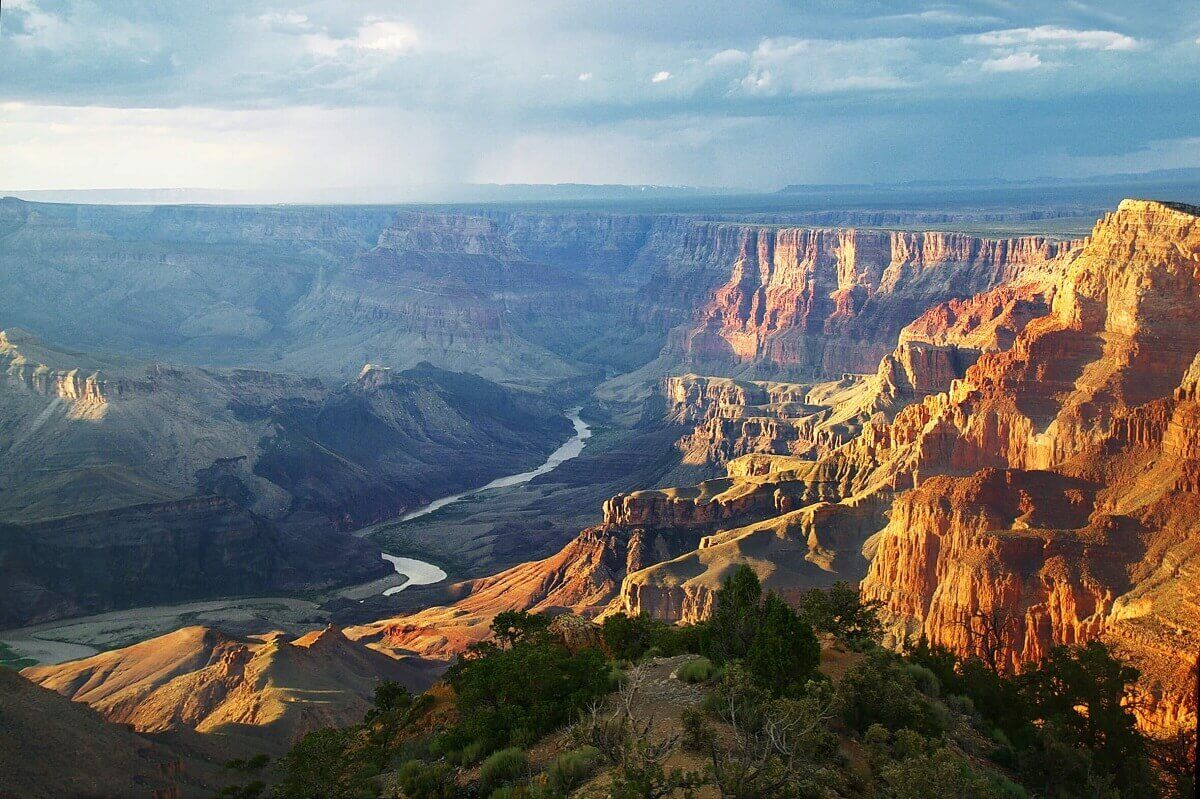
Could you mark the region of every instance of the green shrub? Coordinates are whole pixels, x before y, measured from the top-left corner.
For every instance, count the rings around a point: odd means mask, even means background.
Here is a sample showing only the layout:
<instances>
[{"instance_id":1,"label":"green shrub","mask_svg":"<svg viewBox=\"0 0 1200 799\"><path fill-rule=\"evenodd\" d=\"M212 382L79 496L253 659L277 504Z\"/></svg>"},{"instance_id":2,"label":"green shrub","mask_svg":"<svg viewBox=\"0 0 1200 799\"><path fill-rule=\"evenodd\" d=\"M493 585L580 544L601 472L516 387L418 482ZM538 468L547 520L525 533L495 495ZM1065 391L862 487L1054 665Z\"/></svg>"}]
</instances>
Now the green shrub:
<instances>
[{"instance_id":1,"label":"green shrub","mask_svg":"<svg viewBox=\"0 0 1200 799\"><path fill-rule=\"evenodd\" d=\"M552 795L566 795L586 782L597 769L601 757L598 749L589 746L560 754L546 769L546 787Z\"/></svg>"},{"instance_id":2,"label":"green shrub","mask_svg":"<svg viewBox=\"0 0 1200 799\"><path fill-rule=\"evenodd\" d=\"M357 796L365 785L365 776L360 773L362 764L346 754L354 742L354 730L322 729L307 734L280 760L281 780L275 789L278 799L346 799Z\"/></svg>"},{"instance_id":3,"label":"green shrub","mask_svg":"<svg viewBox=\"0 0 1200 799\"><path fill-rule=\"evenodd\" d=\"M945 748L939 748L931 753L908 757L885 765L881 770L883 788L881 795L887 799L928 799L932 797L945 797L949 799L1010 799L1011 794L1002 793L1001 788L990 775L978 773L965 758Z\"/></svg>"},{"instance_id":4,"label":"green shrub","mask_svg":"<svg viewBox=\"0 0 1200 799\"><path fill-rule=\"evenodd\" d=\"M459 794L452 769L448 764L442 763L427 764L413 759L402 766L397 775L398 781L408 799L455 799Z\"/></svg>"},{"instance_id":5,"label":"green shrub","mask_svg":"<svg viewBox=\"0 0 1200 799\"><path fill-rule=\"evenodd\" d=\"M776 695L782 695L791 686L803 686L816 671L820 660L820 647L811 626L801 618L776 594L768 593L759 612L759 622L752 642L745 656L744 665L756 682L772 691Z\"/></svg>"},{"instance_id":6,"label":"green shrub","mask_svg":"<svg viewBox=\"0 0 1200 799\"><path fill-rule=\"evenodd\" d=\"M988 775L989 787L1000 799L1029 799L1029 794L1024 788L1001 774L997 773L992 773Z\"/></svg>"},{"instance_id":7,"label":"green shrub","mask_svg":"<svg viewBox=\"0 0 1200 799\"><path fill-rule=\"evenodd\" d=\"M529 770L528 758L522 750L514 747L510 747L496 752L484 760L480 770L480 795L489 796L491 792L497 788L512 784L528 776Z\"/></svg>"},{"instance_id":8,"label":"green shrub","mask_svg":"<svg viewBox=\"0 0 1200 799\"><path fill-rule=\"evenodd\" d=\"M837 582L827 591L813 588L805 594L801 601L801 615L817 630L830 633L855 649L863 650L877 642L882 637L882 627L877 613L882 603L875 601L866 603L862 602L859 592L853 585L845 582Z\"/></svg>"},{"instance_id":9,"label":"green shrub","mask_svg":"<svg viewBox=\"0 0 1200 799\"><path fill-rule=\"evenodd\" d=\"M889 730L912 729L924 735L935 736L945 730L945 719L931 708L930 703L920 693L904 666L891 654L878 649L846 673L840 685L844 718L849 725L860 731L865 731L873 724L879 724Z\"/></svg>"},{"instance_id":10,"label":"green shrub","mask_svg":"<svg viewBox=\"0 0 1200 799\"><path fill-rule=\"evenodd\" d=\"M973 701L970 697L957 694L952 694L945 697L944 702L951 710L961 715L974 718L978 716L978 712Z\"/></svg>"},{"instance_id":11,"label":"green shrub","mask_svg":"<svg viewBox=\"0 0 1200 799\"><path fill-rule=\"evenodd\" d=\"M709 656L715 661L721 663L744 658L750 650L761 624L761 612L762 588L757 574L748 565L741 565L723 581L722 586L716 595L713 609L708 623L711 631Z\"/></svg>"},{"instance_id":12,"label":"green shrub","mask_svg":"<svg viewBox=\"0 0 1200 799\"><path fill-rule=\"evenodd\" d=\"M941 684L934 672L922 665L914 663L905 664L905 669L919 691L929 697L939 697L941 690Z\"/></svg>"},{"instance_id":13,"label":"green shrub","mask_svg":"<svg viewBox=\"0 0 1200 799\"><path fill-rule=\"evenodd\" d=\"M528 745L546 733L568 722L590 701L609 692L614 687L609 665L598 649L587 648L573 653L560 641L546 634L540 621L527 615L508 615L495 625L497 640L505 643L485 642L473 645L446 675L455 692L455 704L459 714L459 723L444 735L442 745L447 749L461 749L474 742L482 743L483 753L507 746Z\"/></svg>"},{"instance_id":14,"label":"green shrub","mask_svg":"<svg viewBox=\"0 0 1200 799\"><path fill-rule=\"evenodd\" d=\"M649 649L656 644L657 628L665 625L662 621L652 620L645 612L633 618L621 612L605 618L602 624L601 634L605 649L608 655L615 660L636 662L644 657Z\"/></svg>"},{"instance_id":15,"label":"green shrub","mask_svg":"<svg viewBox=\"0 0 1200 799\"><path fill-rule=\"evenodd\" d=\"M942 730L950 730L954 725L954 720L952 715L946 705L939 700L933 699L927 701L930 714L933 719L936 728Z\"/></svg>"},{"instance_id":16,"label":"green shrub","mask_svg":"<svg viewBox=\"0 0 1200 799\"><path fill-rule=\"evenodd\" d=\"M705 657L702 656L682 664L675 672L676 678L688 684L695 684L713 681L720 678L722 670Z\"/></svg>"},{"instance_id":17,"label":"green shrub","mask_svg":"<svg viewBox=\"0 0 1200 799\"><path fill-rule=\"evenodd\" d=\"M464 765L472 764L481 760L485 753L484 745L480 742L472 742L462 749L462 761Z\"/></svg>"}]
</instances>

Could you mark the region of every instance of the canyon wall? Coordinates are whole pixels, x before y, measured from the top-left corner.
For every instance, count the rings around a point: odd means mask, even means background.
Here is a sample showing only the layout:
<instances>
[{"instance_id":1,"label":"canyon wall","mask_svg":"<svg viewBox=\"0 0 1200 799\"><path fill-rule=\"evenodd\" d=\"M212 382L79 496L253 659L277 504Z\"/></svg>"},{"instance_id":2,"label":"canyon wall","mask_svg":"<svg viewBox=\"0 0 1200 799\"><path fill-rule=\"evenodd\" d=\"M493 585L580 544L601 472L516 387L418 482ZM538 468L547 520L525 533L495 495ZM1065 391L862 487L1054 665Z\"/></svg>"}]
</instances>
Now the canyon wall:
<instances>
[{"instance_id":1,"label":"canyon wall","mask_svg":"<svg viewBox=\"0 0 1200 799\"><path fill-rule=\"evenodd\" d=\"M1165 654L1200 634L1196 583L1185 578L1197 553L1196 438L1195 364L1200 338L1190 321L1200 308L1200 209L1151 202L1125 200L1066 261L1049 313L1028 323L1008 350L983 355L950 390L902 411L882 442L883 464L918 488L897 500L889 524L871 544L872 564L863 585L864 596L882 601L894 636L922 635L966 653L991 648L1008 669L1043 656L1051 646L1102 638L1143 670L1144 721L1158 728L1195 717L1189 668Z\"/></svg>"},{"instance_id":2,"label":"canyon wall","mask_svg":"<svg viewBox=\"0 0 1200 799\"><path fill-rule=\"evenodd\" d=\"M952 239L884 238L888 257L903 255L891 278L851 268L864 248L843 238L827 257L834 275L840 262L854 286L911 285L963 274L964 296L937 299L916 310L867 374L803 384L683 375L661 382L667 416L686 431L677 444L685 457L725 474L687 487L622 492L604 504L604 520L550 560L522 565L484 584L466 585L459 604L384 624L397 639L447 648L485 630L488 611L500 605L546 609L559 601L584 613L643 612L669 620L696 620L706 616L722 579L742 562L752 566L767 586L787 596L840 579L861 580L863 596L880 602L892 644L920 636L1011 670L1042 657L1054 646L1102 639L1143 672L1137 687L1140 719L1160 732L1195 719L1194 675L1183 653L1200 640L1200 589L1195 578L1200 548L1200 334L1190 322L1200 314L1200 209L1145 201L1125 201L1082 242L1060 247L1037 242L978 249L951 247ZM769 286L779 260L774 239L741 238L738 226L722 226L705 239L719 259L741 251L742 273L717 324L707 329L723 341L750 342L749 359L785 351L756 336L785 316L763 290L738 293L737 285ZM796 234L782 262L796 265L802 248L820 252L821 236ZM726 325L749 338L721 338ZM462 626L460 612L469 606L473 625Z\"/></svg>"},{"instance_id":3,"label":"canyon wall","mask_svg":"<svg viewBox=\"0 0 1200 799\"><path fill-rule=\"evenodd\" d=\"M949 233L909 233L859 230L754 228L741 226L716 229L710 235L724 244L720 252L726 262L733 255L730 277L715 293L681 343L685 357L696 363L752 366L761 372L807 377L871 371L893 346L899 331L933 304L982 292L1049 261L1071 246L1036 238L990 240Z\"/></svg>"}]
</instances>

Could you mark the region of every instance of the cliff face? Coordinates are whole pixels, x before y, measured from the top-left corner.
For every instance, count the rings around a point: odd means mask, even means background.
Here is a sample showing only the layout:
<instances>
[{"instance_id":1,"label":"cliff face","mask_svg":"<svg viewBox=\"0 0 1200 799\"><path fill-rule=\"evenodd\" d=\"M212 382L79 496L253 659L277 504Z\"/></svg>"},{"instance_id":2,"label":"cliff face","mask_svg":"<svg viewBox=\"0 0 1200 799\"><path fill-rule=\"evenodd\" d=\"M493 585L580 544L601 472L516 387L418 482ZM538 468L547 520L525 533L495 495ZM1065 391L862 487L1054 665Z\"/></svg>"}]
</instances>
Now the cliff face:
<instances>
[{"instance_id":1,"label":"cliff face","mask_svg":"<svg viewBox=\"0 0 1200 799\"><path fill-rule=\"evenodd\" d=\"M866 596L884 601L895 635L920 633L962 651L979 651L983 625L992 628L1001 663L1013 669L1054 645L1104 637L1144 671L1145 721L1158 727L1192 716L1190 676L1178 657L1173 664L1165 653L1200 634L1196 584L1183 576L1192 571L1200 525L1195 519L1197 462L1195 366L1200 336L1190 322L1200 308L1200 209L1128 200L1099 223L1083 247L1065 257L1063 276L1048 314L1029 322L1008 350L983 355L950 390L904 410L874 442L879 461L904 484L920 486L896 502L890 523L873 543L873 560L862 589Z\"/></svg>"},{"instance_id":2,"label":"cliff face","mask_svg":"<svg viewBox=\"0 0 1200 799\"><path fill-rule=\"evenodd\" d=\"M730 280L717 290L683 343L686 356L700 363L759 364L764 370L809 376L873 371L902 328L935 303L985 291L1055 257L1068 246L1033 238L998 241L944 233L910 233L874 231L744 228L723 229L714 235L723 245L714 255L733 259Z\"/></svg>"},{"instance_id":3,"label":"cliff face","mask_svg":"<svg viewBox=\"0 0 1200 799\"><path fill-rule=\"evenodd\" d=\"M1116 598L1129 589L1128 564L1140 557L1141 543L1133 526L1111 517L1092 518L1099 485L1053 472L983 470L967 478L934 477L895 501L889 522L877 539L864 597L884 602L891 617L902 623L894 634L926 633L934 643L979 656L998 659L999 666L1015 669L1023 662L1040 660L1052 646L1075 644L1096 638ZM925 623L910 630L903 622L922 618Z\"/></svg>"},{"instance_id":4,"label":"cliff face","mask_svg":"<svg viewBox=\"0 0 1200 799\"><path fill-rule=\"evenodd\" d=\"M369 208L88 207L10 202L5 203L0 246L0 311L7 323L21 325L68 345L187 363L245 364L345 381L367 361L402 370L424 361L496 380L537 385L584 374L629 372L663 355L655 374L675 373L681 359L697 365L808 377L870 371L893 344L896 332L933 302L971 295L1049 257L1058 246L1037 240L991 241L953 234L906 234L709 222L690 215L482 210L465 213ZM847 213L837 219L877 223L879 215Z\"/></svg>"}]
</instances>

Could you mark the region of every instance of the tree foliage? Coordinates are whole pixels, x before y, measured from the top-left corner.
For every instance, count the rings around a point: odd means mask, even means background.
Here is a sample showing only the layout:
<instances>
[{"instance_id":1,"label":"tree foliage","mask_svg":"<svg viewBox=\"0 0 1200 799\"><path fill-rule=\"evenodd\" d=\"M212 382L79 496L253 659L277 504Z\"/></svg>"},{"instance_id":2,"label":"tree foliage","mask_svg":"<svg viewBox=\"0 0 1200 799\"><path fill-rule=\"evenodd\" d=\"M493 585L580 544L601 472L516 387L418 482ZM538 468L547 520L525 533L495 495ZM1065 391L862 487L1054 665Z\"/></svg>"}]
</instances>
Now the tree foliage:
<instances>
[{"instance_id":1,"label":"tree foliage","mask_svg":"<svg viewBox=\"0 0 1200 799\"><path fill-rule=\"evenodd\" d=\"M816 670L820 657L820 647L811 626L774 593L768 593L764 598L760 582L751 567L742 565L726 579L715 597L714 609L708 624L710 658L719 663L740 661L758 683L779 695L790 686L802 686Z\"/></svg>"},{"instance_id":2,"label":"tree foliage","mask_svg":"<svg viewBox=\"0 0 1200 799\"><path fill-rule=\"evenodd\" d=\"M777 697L763 688L741 667L732 666L713 696L713 715L725 725L727 733L718 733L698 711L685 716L688 746L708 757L708 778L725 799L814 799L823 795L838 782L834 768L838 737L830 730L830 723L835 716L836 699L828 683L808 683L797 699Z\"/></svg>"},{"instance_id":3,"label":"tree foliage","mask_svg":"<svg viewBox=\"0 0 1200 799\"><path fill-rule=\"evenodd\" d=\"M830 633L856 649L862 649L878 641L883 633L877 613L882 603L875 601L864 603L857 589L848 583L839 581L828 590L812 589L805 594L801 602L801 615L818 631Z\"/></svg>"},{"instance_id":4,"label":"tree foliage","mask_svg":"<svg viewBox=\"0 0 1200 799\"><path fill-rule=\"evenodd\" d=\"M473 645L447 674L447 679L454 690L459 722L448 737L456 744L480 743L485 753L509 745L526 745L550 730L569 722L587 703L611 690L610 671L599 650L588 648L573 653L560 641L545 633L545 624L528 614L515 615L501 614L493 623L497 639Z\"/></svg>"}]
</instances>

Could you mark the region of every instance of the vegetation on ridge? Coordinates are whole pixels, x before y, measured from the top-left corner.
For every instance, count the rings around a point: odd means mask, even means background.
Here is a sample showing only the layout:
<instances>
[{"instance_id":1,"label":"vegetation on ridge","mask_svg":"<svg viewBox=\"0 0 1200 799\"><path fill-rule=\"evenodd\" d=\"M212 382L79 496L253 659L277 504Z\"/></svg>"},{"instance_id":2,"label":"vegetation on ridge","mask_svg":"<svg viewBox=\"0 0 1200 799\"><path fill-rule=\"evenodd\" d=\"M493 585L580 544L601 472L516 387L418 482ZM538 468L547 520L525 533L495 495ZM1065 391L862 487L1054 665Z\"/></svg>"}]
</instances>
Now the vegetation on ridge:
<instances>
[{"instance_id":1,"label":"vegetation on ridge","mask_svg":"<svg viewBox=\"0 0 1200 799\"><path fill-rule=\"evenodd\" d=\"M980 659L962 659L920 640L902 654L882 649L870 639L879 633L873 610L846 587L804 596L800 612L761 587L753 571L743 566L726 579L707 623L672 627L645 617L612 616L598 626L582 621L572 629L592 634L582 639L542 616L511 611L495 617L492 639L471 647L440 684L418 698L391 683L379 686L375 707L356 728L314 731L277 765L275 799L357 799L363 797L531 799L705 797L728 799L924 799L1163 799L1190 794L1189 742L1154 743L1139 734L1125 696L1137 674L1097 644L1053 651L1043 663L1017 675L1001 674ZM815 627L824 635L825 666Z\"/></svg>"}]
</instances>

